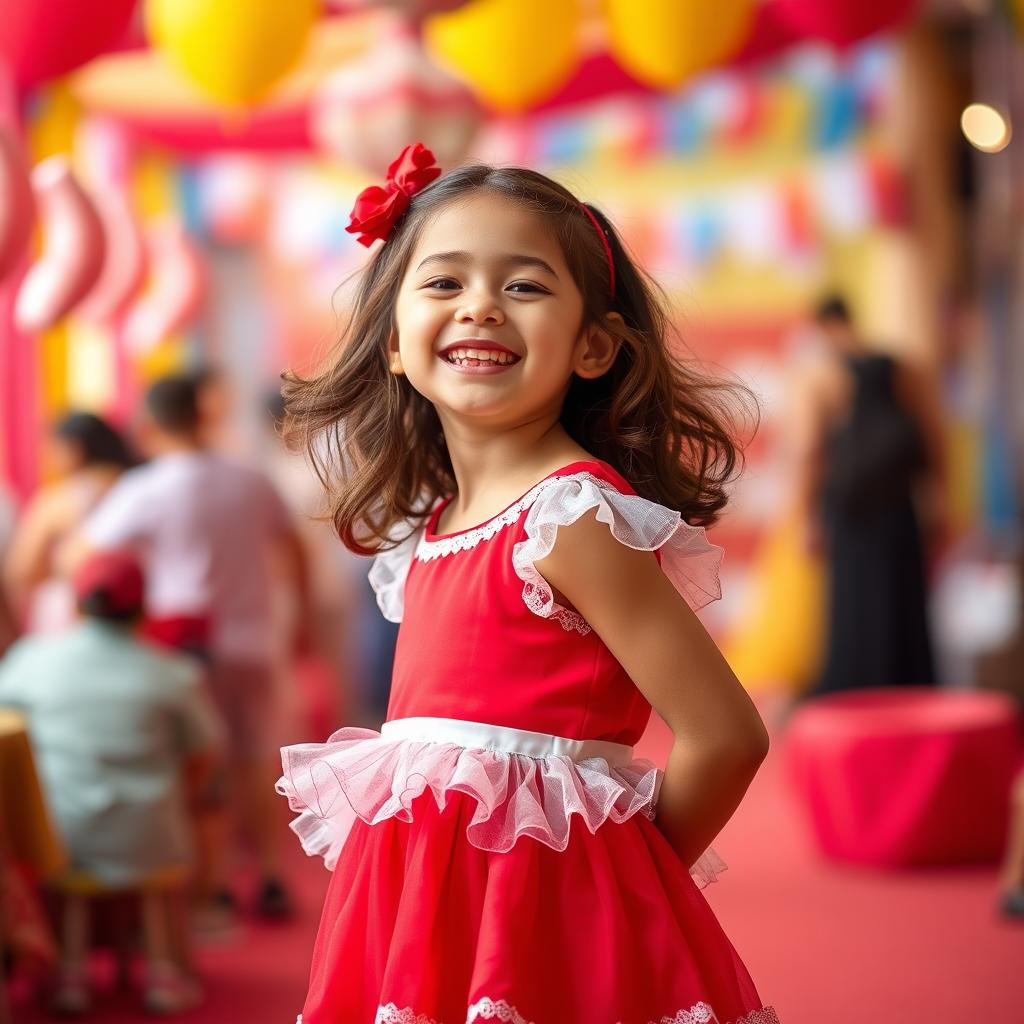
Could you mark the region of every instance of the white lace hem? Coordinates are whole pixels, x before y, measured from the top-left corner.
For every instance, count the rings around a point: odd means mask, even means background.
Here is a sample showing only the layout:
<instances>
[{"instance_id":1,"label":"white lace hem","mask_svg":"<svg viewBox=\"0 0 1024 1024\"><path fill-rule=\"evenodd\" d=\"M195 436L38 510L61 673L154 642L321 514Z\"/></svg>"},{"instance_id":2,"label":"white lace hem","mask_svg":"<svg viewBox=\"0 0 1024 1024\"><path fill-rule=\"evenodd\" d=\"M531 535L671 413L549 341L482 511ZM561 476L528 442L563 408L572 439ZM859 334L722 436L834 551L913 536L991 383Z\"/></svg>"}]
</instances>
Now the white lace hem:
<instances>
[{"instance_id":1,"label":"white lace hem","mask_svg":"<svg viewBox=\"0 0 1024 1024\"><path fill-rule=\"evenodd\" d=\"M514 570L523 583L523 601L532 613L544 618L553 618L564 627L586 635L591 627L577 613L556 603L550 586L535 565L552 552L559 528L570 525L595 508L597 521L606 524L617 541L635 550L651 551L660 550L662 570L692 609L697 610L721 596L719 572L723 553L721 548L708 542L703 528L689 526L677 512L638 496L622 494L610 484L590 474L577 474L553 480L554 485L539 495L528 513L525 524L526 539L514 545L512 558Z\"/></svg>"},{"instance_id":2,"label":"white lace hem","mask_svg":"<svg viewBox=\"0 0 1024 1024\"><path fill-rule=\"evenodd\" d=\"M331 871L357 818L371 825L393 818L412 822L414 801L428 790L442 811L451 793L465 793L478 804L466 829L467 840L478 849L505 854L522 838L531 838L561 852L568 846L573 815L579 816L592 835L608 821L619 825L639 813L653 819L662 775L650 761L632 758L629 746L601 741L582 741L461 720L418 718L387 722L381 734L370 730L349 728L337 731L326 743L291 746L282 750L283 775L275 787L298 815L291 825L309 856L320 856ZM706 886L727 866L711 848L689 870L697 885Z\"/></svg>"},{"instance_id":3,"label":"white lace hem","mask_svg":"<svg viewBox=\"0 0 1024 1024\"><path fill-rule=\"evenodd\" d=\"M680 1009L672 1016L663 1016L657 1021L652 1020L648 1024L779 1024L779 1018L772 1007L757 1008L746 1015L731 1022L722 1021L708 1003L702 1001L688 1009ZM468 1007L465 1024L472 1024L479 1020L496 1020L510 1024L533 1024L502 998L496 1001L486 997ZM393 1002L379 1007L373 1024L443 1024L433 1018L417 1013L409 1007L401 1009ZM296 1024L302 1024L302 1014L298 1015Z\"/></svg>"},{"instance_id":4,"label":"white lace hem","mask_svg":"<svg viewBox=\"0 0 1024 1024\"><path fill-rule=\"evenodd\" d=\"M474 548L480 543L491 538L507 527L518 521L525 510L531 507L540 495L562 483L587 479L598 480L592 473L583 472L569 475L548 477L536 485L519 500L497 516L478 527L449 536L429 539L424 533L415 551L415 557L421 561L429 561Z\"/></svg>"}]
</instances>

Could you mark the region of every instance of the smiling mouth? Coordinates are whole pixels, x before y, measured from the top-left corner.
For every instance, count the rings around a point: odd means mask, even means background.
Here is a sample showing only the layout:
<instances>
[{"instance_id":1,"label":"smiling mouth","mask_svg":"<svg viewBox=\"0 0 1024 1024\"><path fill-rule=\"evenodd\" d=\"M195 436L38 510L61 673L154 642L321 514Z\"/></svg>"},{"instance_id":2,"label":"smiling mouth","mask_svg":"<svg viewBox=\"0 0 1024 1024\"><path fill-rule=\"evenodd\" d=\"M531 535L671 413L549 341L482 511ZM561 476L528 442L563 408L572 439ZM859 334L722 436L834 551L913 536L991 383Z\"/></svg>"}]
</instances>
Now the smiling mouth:
<instances>
[{"instance_id":1,"label":"smiling mouth","mask_svg":"<svg viewBox=\"0 0 1024 1024\"><path fill-rule=\"evenodd\" d=\"M510 366L520 361L520 357L508 351L489 349L476 349L469 347L448 349L441 354L441 358L453 366L470 367Z\"/></svg>"}]
</instances>

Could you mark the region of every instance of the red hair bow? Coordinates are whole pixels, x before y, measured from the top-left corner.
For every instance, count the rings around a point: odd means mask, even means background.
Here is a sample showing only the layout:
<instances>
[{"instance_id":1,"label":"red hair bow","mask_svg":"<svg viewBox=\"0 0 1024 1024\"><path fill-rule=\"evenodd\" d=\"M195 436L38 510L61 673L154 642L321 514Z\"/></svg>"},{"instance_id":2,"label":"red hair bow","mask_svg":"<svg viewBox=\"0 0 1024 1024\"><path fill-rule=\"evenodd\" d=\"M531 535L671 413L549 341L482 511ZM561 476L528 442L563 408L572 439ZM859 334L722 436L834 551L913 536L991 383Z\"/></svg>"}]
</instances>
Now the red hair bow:
<instances>
[{"instance_id":1,"label":"red hair bow","mask_svg":"<svg viewBox=\"0 0 1024 1024\"><path fill-rule=\"evenodd\" d=\"M369 186L358 195L350 216L350 222L345 231L358 235L358 241L368 247L375 239L386 239L397 221L407 209L412 197L441 175L441 169L436 164L434 154L420 142L405 147L388 169L385 187Z\"/></svg>"}]
</instances>

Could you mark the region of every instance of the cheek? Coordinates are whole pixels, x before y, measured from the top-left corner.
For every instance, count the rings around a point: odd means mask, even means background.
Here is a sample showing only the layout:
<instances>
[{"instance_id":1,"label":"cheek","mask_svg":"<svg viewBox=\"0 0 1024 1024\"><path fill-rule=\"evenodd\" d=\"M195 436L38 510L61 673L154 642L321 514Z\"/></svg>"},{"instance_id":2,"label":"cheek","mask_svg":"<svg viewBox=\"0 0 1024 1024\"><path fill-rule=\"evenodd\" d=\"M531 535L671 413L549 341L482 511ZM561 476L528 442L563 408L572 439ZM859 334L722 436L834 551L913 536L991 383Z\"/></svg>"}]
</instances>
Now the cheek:
<instances>
[{"instance_id":1,"label":"cheek","mask_svg":"<svg viewBox=\"0 0 1024 1024\"><path fill-rule=\"evenodd\" d=\"M423 302L419 303L412 302L396 307L396 324L401 348L419 348L426 344L431 344L447 317L440 303Z\"/></svg>"}]
</instances>

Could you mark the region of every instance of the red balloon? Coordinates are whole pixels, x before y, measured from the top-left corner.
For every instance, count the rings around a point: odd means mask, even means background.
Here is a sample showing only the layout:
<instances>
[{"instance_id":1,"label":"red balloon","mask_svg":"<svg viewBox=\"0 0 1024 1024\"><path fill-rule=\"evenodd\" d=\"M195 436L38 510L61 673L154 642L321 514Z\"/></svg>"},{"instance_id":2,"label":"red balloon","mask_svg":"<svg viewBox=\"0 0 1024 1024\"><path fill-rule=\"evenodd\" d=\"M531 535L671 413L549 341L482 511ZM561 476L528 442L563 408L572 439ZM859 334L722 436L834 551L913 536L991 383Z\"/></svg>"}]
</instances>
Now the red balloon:
<instances>
[{"instance_id":1,"label":"red balloon","mask_svg":"<svg viewBox=\"0 0 1024 1024\"><path fill-rule=\"evenodd\" d=\"M27 249L35 216L35 201L22 148L15 136L6 126L0 124L0 280L12 269Z\"/></svg>"},{"instance_id":2,"label":"red balloon","mask_svg":"<svg viewBox=\"0 0 1024 1024\"><path fill-rule=\"evenodd\" d=\"M120 40L130 21L138 0L0 0L0 61L5 62L18 85L29 86L65 73L84 63Z\"/></svg>"},{"instance_id":3,"label":"red balloon","mask_svg":"<svg viewBox=\"0 0 1024 1024\"><path fill-rule=\"evenodd\" d=\"M918 6L917 0L772 0L771 4L781 20L794 28L799 36L827 41L838 46L846 46L873 34L901 23L908 19Z\"/></svg>"}]
</instances>

